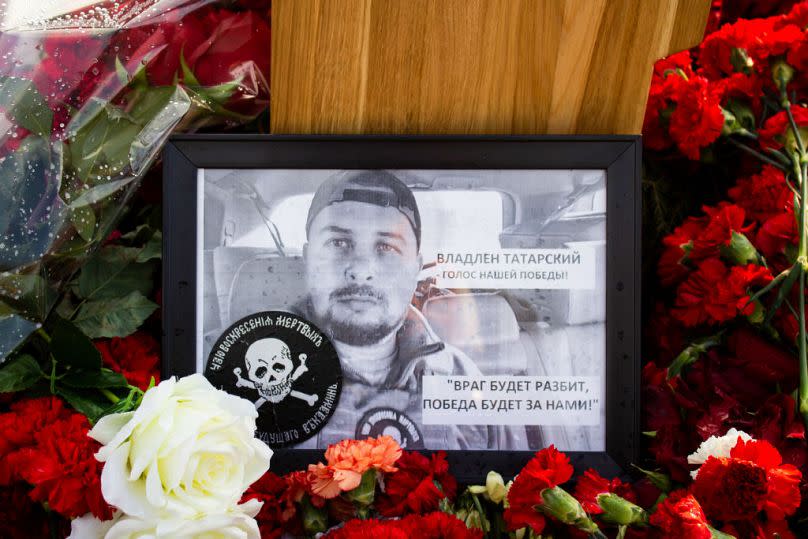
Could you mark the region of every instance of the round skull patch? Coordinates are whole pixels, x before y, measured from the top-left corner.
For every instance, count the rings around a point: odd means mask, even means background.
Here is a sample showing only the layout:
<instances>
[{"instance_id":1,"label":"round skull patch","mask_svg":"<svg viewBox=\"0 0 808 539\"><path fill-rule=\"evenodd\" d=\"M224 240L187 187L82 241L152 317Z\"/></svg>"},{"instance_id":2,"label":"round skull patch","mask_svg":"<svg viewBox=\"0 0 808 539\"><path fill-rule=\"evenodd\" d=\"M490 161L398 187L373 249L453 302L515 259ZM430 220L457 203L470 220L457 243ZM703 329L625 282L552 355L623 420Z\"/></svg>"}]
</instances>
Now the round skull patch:
<instances>
[{"instance_id":1,"label":"round skull patch","mask_svg":"<svg viewBox=\"0 0 808 539\"><path fill-rule=\"evenodd\" d=\"M297 444L313 436L327 423L337 406L342 386L342 374L339 360L333 345L321 331L310 322L294 314L280 311L267 311L250 315L236 322L221 335L211 350L204 373L214 386L253 402L259 414L257 421L257 436L273 448Z\"/></svg>"}]
</instances>

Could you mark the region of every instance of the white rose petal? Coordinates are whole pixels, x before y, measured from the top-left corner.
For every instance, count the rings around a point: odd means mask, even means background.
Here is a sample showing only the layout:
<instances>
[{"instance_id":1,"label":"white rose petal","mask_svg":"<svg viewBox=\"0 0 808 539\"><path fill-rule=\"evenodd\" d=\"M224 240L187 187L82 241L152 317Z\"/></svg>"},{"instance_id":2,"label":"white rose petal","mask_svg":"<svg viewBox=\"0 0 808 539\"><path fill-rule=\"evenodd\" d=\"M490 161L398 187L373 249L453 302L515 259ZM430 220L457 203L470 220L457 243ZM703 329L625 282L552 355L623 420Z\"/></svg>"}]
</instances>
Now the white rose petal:
<instances>
[{"instance_id":1,"label":"white rose petal","mask_svg":"<svg viewBox=\"0 0 808 539\"><path fill-rule=\"evenodd\" d=\"M743 441L748 441L753 439L748 433L731 428L724 436L712 436L700 444L698 449L687 457L688 464L704 464L709 457L724 458L729 458L731 450L736 446L739 436ZM697 476L698 470L695 470L690 473L694 480Z\"/></svg>"},{"instance_id":2,"label":"white rose petal","mask_svg":"<svg viewBox=\"0 0 808 539\"><path fill-rule=\"evenodd\" d=\"M103 539L105 535L121 516L121 512L116 512L111 520L102 521L98 519L90 513L88 513L71 521L71 532L67 539Z\"/></svg>"},{"instance_id":3,"label":"white rose petal","mask_svg":"<svg viewBox=\"0 0 808 539\"><path fill-rule=\"evenodd\" d=\"M137 539L145 537L180 539L195 539L204 537L204 539L260 539L260 532L256 521L248 514L240 510L228 511L230 512L195 516L190 518L168 519L149 521L126 516L117 521L105 535L104 539Z\"/></svg>"},{"instance_id":4,"label":"white rose petal","mask_svg":"<svg viewBox=\"0 0 808 539\"><path fill-rule=\"evenodd\" d=\"M106 463L102 472L102 492L106 500L136 520L152 522L226 511L237 504L244 491L267 471L272 452L268 446L255 438L257 412L253 403L214 388L202 374L194 374L178 381L172 378L147 391L137 411L102 418L90 432L90 436L106 444L95 454L98 460ZM119 530L142 525L130 522L120 525Z\"/></svg>"}]
</instances>

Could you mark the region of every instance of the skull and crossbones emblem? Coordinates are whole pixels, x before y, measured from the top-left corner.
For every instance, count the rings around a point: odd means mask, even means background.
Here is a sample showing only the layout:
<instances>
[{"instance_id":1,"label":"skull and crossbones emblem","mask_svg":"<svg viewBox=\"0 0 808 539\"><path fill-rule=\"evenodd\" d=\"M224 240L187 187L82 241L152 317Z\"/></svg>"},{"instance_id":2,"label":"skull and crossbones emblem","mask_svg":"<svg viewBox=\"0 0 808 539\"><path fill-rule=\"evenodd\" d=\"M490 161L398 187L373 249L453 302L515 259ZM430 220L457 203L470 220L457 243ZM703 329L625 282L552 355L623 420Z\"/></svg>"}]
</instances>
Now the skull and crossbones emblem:
<instances>
[{"instance_id":1,"label":"skull and crossbones emblem","mask_svg":"<svg viewBox=\"0 0 808 539\"><path fill-rule=\"evenodd\" d=\"M275 338L265 338L252 343L246 352L245 359L247 370L247 379L241 376L242 369L237 367L232 371L236 377L236 387L244 387L258 390L259 398L255 403L256 410L267 402L278 403L290 396L305 401L312 407L318 400L318 396L306 394L292 389L293 383L308 370L306 364L307 354L300 354L298 358L300 363L295 370L290 348L282 341Z\"/></svg>"}]
</instances>

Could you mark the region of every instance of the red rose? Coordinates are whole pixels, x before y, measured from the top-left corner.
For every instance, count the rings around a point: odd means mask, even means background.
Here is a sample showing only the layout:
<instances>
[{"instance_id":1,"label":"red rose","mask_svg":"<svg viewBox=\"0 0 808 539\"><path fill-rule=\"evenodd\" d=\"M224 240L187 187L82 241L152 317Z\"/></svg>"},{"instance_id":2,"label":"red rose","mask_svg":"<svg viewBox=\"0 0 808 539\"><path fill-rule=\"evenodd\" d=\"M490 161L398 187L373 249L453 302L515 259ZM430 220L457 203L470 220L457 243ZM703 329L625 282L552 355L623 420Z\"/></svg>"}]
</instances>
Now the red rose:
<instances>
[{"instance_id":1,"label":"red rose","mask_svg":"<svg viewBox=\"0 0 808 539\"><path fill-rule=\"evenodd\" d=\"M399 516L409 513L421 514L438 509L440 501L445 498L454 499L457 487L456 479L450 474L445 452L438 452L428 458L416 452L404 452L396 462L397 472L385 476L385 493L378 501L378 509L381 514L388 517Z\"/></svg>"},{"instance_id":2,"label":"red rose","mask_svg":"<svg viewBox=\"0 0 808 539\"><path fill-rule=\"evenodd\" d=\"M160 366L159 345L153 337L144 331L140 331L123 338L116 337L111 339L95 340L94 344L101 354L104 365L109 368L124 375L129 383L145 391L148 387L152 376L155 380L155 384L160 382Z\"/></svg>"},{"instance_id":3,"label":"red rose","mask_svg":"<svg viewBox=\"0 0 808 539\"><path fill-rule=\"evenodd\" d=\"M690 270L683 262L693 247L693 242L703 231L709 221L709 217L688 217L683 224L675 228L673 232L663 238L662 242L665 247L658 264L658 272L661 283L665 286L670 286L679 282L686 277Z\"/></svg>"},{"instance_id":4,"label":"red rose","mask_svg":"<svg viewBox=\"0 0 808 539\"><path fill-rule=\"evenodd\" d=\"M598 505L597 496L604 493L613 493L633 503L637 503L637 498L630 485L624 483L618 478L608 480L602 477L598 472L593 469L588 469L577 481L574 494L586 511L591 514L600 514L604 510Z\"/></svg>"},{"instance_id":5,"label":"red rose","mask_svg":"<svg viewBox=\"0 0 808 539\"><path fill-rule=\"evenodd\" d=\"M738 459L709 457L699 469L698 474L692 486L692 491L707 515L713 518L725 521L752 519L763 509L767 493L767 482L766 471L752 462Z\"/></svg>"},{"instance_id":6,"label":"red rose","mask_svg":"<svg viewBox=\"0 0 808 539\"><path fill-rule=\"evenodd\" d=\"M142 57L151 50L159 51L147 65L147 76L154 85L171 85L175 79L185 80L180 61L181 55L201 86L214 86L240 79L237 95L231 98L231 109L235 104L241 112L255 114L268 104L270 57L270 29L265 17L254 11L235 12L224 9L202 8L191 12L180 21L166 20L149 39L163 45L158 48L152 43L142 46L132 56L136 58Z\"/></svg>"},{"instance_id":7,"label":"red rose","mask_svg":"<svg viewBox=\"0 0 808 539\"><path fill-rule=\"evenodd\" d=\"M542 532L546 519L534 508L543 503L541 495L543 490L557 486L569 480L574 471L567 456L552 445L536 453L536 454L522 470L512 484L507 497L509 506L505 511L504 517L509 530L515 530L529 525L537 535Z\"/></svg>"},{"instance_id":8,"label":"red rose","mask_svg":"<svg viewBox=\"0 0 808 539\"><path fill-rule=\"evenodd\" d=\"M760 173L752 176L740 179L728 192L730 198L739 206L744 209L748 217L757 221L762 222L783 212L793 204L793 194L787 187L784 174L779 168L769 165L764 165Z\"/></svg>"},{"instance_id":9,"label":"red rose","mask_svg":"<svg viewBox=\"0 0 808 539\"><path fill-rule=\"evenodd\" d=\"M780 111L767 119L762 128L758 131L760 145L764 148L771 148L778 149L783 147L793 136L791 129L790 122L785 111ZM796 105L792 105L790 109L797 127L802 127L808 125L808 108ZM806 134L800 129L802 138L805 139Z\"/></svg>"},{"instance_id":10,"label":"red rose","mask_svg":"<svg viewBox=\"0 0 808 539\"><path fill-rule=\"evenodd\" d=\"M81 516L89 512L103 520L110 519L113 513L102 497L100 479L102 464L96 461L94 455L101 446L86 435L90 427L85 416L75 413L68 418L59 420L46 426L35 435L36 445L20 450L20 454L25 458L25 464L20 471L22 478L35 487L30 494L33 500L48 503L50 508L69 518Z\"/></svg>"},{"instance_id":11,"label":"red rose","mask_svg":"<svg viewBox=\"0 0 808 539\"><path fill-rule=\"evenodd\" d=\"M794 465L782 464L782 458L777 449L765 440L756 440L744 441L740 439L730 452L730 458L749 461L760 467L765 471L767 480L767 490L764 509L769 520L781 520L795 513L800 504L801 497L799 488L802 474Z\"/></svg>"},{"instance_id":12,"label":"red rose","mask_svg":"<svg viewBox=\"0 0 808 539\"><path fill-rule=\"evenodd\" d=\"M680 151L687 157L693 160L699 160L701 149L708 146L720 136L724 125L724 117L718 98L710 88L708 82L705 78L696 76L683 83L676 86L676 94L670 97L676 102L676 106L671 114L669 128L670 135Z\"/></svg>"},{"instance_id":13,"label":"red rose","mask_svg":"<svg viewBox=\"0 0 808 539\"><path fill-rule=\"evenodd\" d=\"M747 216L740 206L726 203L722 203L715 207L703 206L703 210L707 216L708 220L702 231L698 233L693 241L693 247L689 257L695 261L719 255L719 248L723 246L729 246L734 232L746 235L753 231L754 225L743 226Z\"/></svg>"},{"instance_id":14,"label":"red rose","mask_svg":"<svg viewBox=\"0 0 808 539\"><path fill-rule=\"evenodd\" d=\"M682 489L671 493L658 506L656 510L651 516L650 523L666 532L665 539L710 539L712 535L703 510L695 498Z\"/></svg>"}]
</instances>

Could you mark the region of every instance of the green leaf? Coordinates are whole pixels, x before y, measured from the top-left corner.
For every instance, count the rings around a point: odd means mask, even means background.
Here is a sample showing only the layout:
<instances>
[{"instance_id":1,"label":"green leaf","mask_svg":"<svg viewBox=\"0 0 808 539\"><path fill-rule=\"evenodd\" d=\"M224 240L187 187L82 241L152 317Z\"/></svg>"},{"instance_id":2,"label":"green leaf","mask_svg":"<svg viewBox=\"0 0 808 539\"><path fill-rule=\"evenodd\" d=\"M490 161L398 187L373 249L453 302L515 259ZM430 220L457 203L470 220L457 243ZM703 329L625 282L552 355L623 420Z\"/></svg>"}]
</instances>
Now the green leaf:
<instances>
[{"instance_id":1,"label":"green leaf","mask_svg":"<svg viewBox=\"0 0 808 539\"><path fill-rule=\"evenodd\" d=\"M102 364L101 355L92 342L77 326L64 319L57 319L51 332L51 350L55 358L62 367L67 366L83 369L100 369Z\"/></svg>"},{"instance_id":2,"label":"green leaf","mask_svg":"<svg viewBox=\"0 0 808 539\"><path fill-rule=\"evenodd\" d=\"M669 380L679 375L684 368L697 361L701 355L707 351L708 349L721 344L723 336L723 330L715 334L711 335L695 340L680 353L671 363L667 369L667 377Z\"/></svg>"},{"instance_id":3,"label":"green leaf","mask_svg":"<svg viewBox=\"0 0 808 539\"><path fill-rule=\"evenodd\" d=\"M98 399L78 390L61 386L56 389L57 394L65 399L75 410L86 416L91 423L94 423L97 418L102 414L107 406L107 403L100 402Z\"/></svg>"},{"instance_id":4,"label":"green leaf","mask_svg":"<svg viewBox=\"0 0 808 539\"><path fill-rule=\"evenodd\" d=\"M75 324L91 338L114 337L124 337L133 333L154 311L158 306L138 291L133 291L125 297L120 299L106 299L89 301L83 304L74 320Z\"/></svg>"},{"instance_id":5,"label":"green leaf","mask_svg":"<svg viewBox=\"0 0 808 539\"><path fill-rule=\"evenodd\" d=\"M44 140L32 134L23 140L18 150L5 156L0 162L0 244L5 244L5 248L0 248L0 273L24 266L40 260L59 236L63 220L68 218L65 205L59 197L59 182L52 177L55 172L61 171L61 144ZM47 218L42 217L43 208L48 208Z\"/></svg>"},{"instance_id":6,"label":"green leaf","mask_svg":"<svg viewBox=\"0 0 808 539\"><path fill-rule=\"evenodd\" d=\"M115 63L115 68L118 79L121 85L126 86L129 82L129 75L125 67L120 60L120 59L116 54Z\"/></svg>"},{"instance_id":7,"label":"green leaf","mask_svg":"<svg viewBox=\"0 0 808 539\"><path fill-rule=\"evenodd\" d=\"M672 481L670 477L663 473L646 470L636 465L632 464L635 468L647 476L650 482L664 493L670 492L672 488Z\"/></svg>"},{"instance_id":8,"label":"green leaf","mask_svg":"<svg viewBox=\"0 0 808 539\"><path fill-rule=\"evenodd\" d=\"M194 90L204 98L209 99L218 104L223 105L229 100L233 93L241 83L240 77L238 80L228 82L214 86L200 87L195 87Z\"/></svg>"},{"instance_id":9,"label":"green leaf","mask_svg":"<svg viewBox=\"0 0 808 539\"><path fill-rule=\"evenodd\" d=\"M72 208L78 208L101 201L115 193L134 180L134 176L133 177L115 180L91 187L79 193L77 197L70 206Z\"/></svg>"},{"instance_id":10,"label":"green leaf","mask_svg":"<svg viewBox=\"0 0 808 539\"><path fill-rule=\"evenodd\" d=\"M736 265L743 265L751 263L756 263L760 260L760 256L756 249L744 234L732 230L730 243L727 245L722 245L719 250L721 255L729 262Z\"/></svg>"},{"instance_id":11,"label":"green leaf","mask_svg":"<svg viewBox=\"0 0 808 539\"><path fill-rule=\"evenodd\" d=\"M71 222L81 237L88 242L92 241L95 232L96 218L93 209L88 205L84 206L74 207L71 210Z\"/></svg>"},{"instance_id":12,"label":"green leaf","mask_svg":"<svg viewBox=\"0 0 808 539\"><path fill-rule=\"evenodd\" d=\"M12 119L24 128L42 137L50 137L53 119L53 111L48 107L47 103L32 81L13 77L1 76L0 81L0 105Z\"/></svg>"},{"instance_id":13,"label":"green leaf","mask_svg":"<svg viewBox=\"0 0 808 539\"><path fill-rule=\"evenodd\" d=\"M9 361L0 368L0 393L4 393L21 391L27 389L35 384L41 378L41 372L38 363L31 355L25 354Z\"/></svg>"},{"instance_id":14,"label":"green leaf","mask_svg":"<svg viewBox=\"0 0 808 539\"><path fill-rule=\"evenodd\" d=\"M105 369L100 370L72 372L60 380L60 383L75 388L104 388L127 387L128 383L126 379L122 374Z\"/></svg>"},{"instance_id":15,"label":"green leaf","mask_svg":"<svg viewBox=\"0 0 808 539\"><path fill-rule=\"evenodd\" d=\"M133 291L138 291L144 295L148 294L151 290L153 285L152 277L155 270L155 263L135 263L142 253L143 249L113 245L103 248L98 252L84 265L78 279L78 296L90 300L120 298Z\"/></svg>"},{"instance_id":16,"label":"green leaf","mask_svg":"<svg viewBox=\"0 0 808 539\"><path fill-rule=\"evenodd\" d=\"M143 263L153 259L161 259L162 255L162 234L158 229L144 246L137 258L136 262Z\"/></svg>"},{"instance_id":17,"label":"green leaf","mask_svg":"<svg viewBox=\"0 0 808 539\"><path fill-rule=\"evenodd\" d=\"M183 75L183 80L186 85L193 86L200 86L200 84L193 72L188 66L184 56L184 51L181 51L180 60L181 67Z\"/></svg>"}]
</instances>

